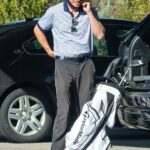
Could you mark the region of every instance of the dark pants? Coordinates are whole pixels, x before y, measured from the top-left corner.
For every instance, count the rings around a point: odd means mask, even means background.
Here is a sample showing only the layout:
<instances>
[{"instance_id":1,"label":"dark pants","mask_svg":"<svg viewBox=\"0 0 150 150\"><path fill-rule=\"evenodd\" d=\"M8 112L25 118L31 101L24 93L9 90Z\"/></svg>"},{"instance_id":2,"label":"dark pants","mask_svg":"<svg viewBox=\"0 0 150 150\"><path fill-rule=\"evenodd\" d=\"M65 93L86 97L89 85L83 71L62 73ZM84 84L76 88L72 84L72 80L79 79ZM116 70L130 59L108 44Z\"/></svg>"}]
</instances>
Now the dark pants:
<instances>
[{"instance_id":1,"label":"dark pants","mask_svg":"<svg viewBox=\"0 0 150 150\"><path fill-rule=\"evenodd\" d=\"M90 91L92 90L93 86L93 77L95 70L95 68L92 60L90 59L86 59L82 61L66 60L55 60L55 81L57 100L57 114L54 123L53 131L52 146L51 150L64 150L65 146L65 135L71 126L71 122L73 122L73 118L75 118L75 113L79 113L81 110L85 102L89 99Z\"/></svg>"}]
</instances>

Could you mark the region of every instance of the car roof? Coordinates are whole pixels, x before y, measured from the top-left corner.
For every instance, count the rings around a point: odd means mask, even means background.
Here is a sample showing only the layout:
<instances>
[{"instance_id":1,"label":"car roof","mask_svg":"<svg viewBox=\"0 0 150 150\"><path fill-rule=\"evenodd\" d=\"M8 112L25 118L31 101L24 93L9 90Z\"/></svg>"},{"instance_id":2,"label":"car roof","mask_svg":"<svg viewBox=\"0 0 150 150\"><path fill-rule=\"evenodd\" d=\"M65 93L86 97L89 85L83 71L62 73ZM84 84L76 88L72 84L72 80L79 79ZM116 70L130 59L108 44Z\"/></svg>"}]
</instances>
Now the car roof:
<instances>
[{"instance_id":1,"label":"car roof","mask_svg":"<svg viewBox=\"0 0 150 150\"><path fill-rule=\"evenodd\" d=\"M27 20L22 20L11 22L4 24L0 24L0 29L4 28L11 29L18 27L19 27L23 26L21 27L27 26L31 26L35 25L38 20L39 19L25 19Z\"/></svg>"},{"instance_id":2,"label":"car roof","mask_svg":"<svg viewBox=\"0 0 150 150\"><path fill-rule=\"evenodd\" d=\"M37 22L38 21L38 17L37 19L31 18L25 18L27 19L19 20L15 21L4 24L1 25L10 25L19 24L31 22Z\"/></svg>"},{"instance_id":3,"label":"car roof","mask_svg":"<svg viewBox=\"0 0 150 150\"><path fill-rule=\"evenodd\" d=\"M131 25L135 26L139 23L138 22L130 20L116 19L104 18L99 20L104 24L117 25L121 24L120 25L132 26ZM31 23L32 24L36 24L36 22L40 19L38 18L35 19L31 18L27 18L27 19L17 21L11 22L4 24L0 24L0 27L12 26L21 25L29 25Z\"/></svg>"},{"instance_id":4,"label":"car roof","mask_svg":"<svg viewBox=\"0 0 150 150\"><path fill-rule=\"evenodd\" d=\"M103 18L99 20L104 24L117 25L131 26L136 26L139 22L131 20L121 19L115 19L107 18Z\"/></svg>"}]
</instances>

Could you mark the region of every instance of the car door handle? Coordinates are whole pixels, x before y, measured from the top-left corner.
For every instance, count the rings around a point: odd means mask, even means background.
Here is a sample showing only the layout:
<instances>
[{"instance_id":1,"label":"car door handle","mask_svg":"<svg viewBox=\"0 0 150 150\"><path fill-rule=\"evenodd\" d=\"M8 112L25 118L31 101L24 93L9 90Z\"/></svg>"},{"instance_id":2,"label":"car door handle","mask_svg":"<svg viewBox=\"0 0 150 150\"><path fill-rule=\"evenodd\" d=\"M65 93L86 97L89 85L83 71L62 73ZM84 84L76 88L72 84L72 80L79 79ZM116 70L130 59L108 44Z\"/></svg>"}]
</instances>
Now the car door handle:
<instances>
[{"instance_id":1,"label":"car door handle","mask_svg":"<svg viewBox=\"0 0 150 150\"><path fill-rule=\"evenodd\" d=\"M23 52L19 49L15 49L13 52L14 54L18 54L17 55L22 53Z\"/></svg>"}]
</instances>

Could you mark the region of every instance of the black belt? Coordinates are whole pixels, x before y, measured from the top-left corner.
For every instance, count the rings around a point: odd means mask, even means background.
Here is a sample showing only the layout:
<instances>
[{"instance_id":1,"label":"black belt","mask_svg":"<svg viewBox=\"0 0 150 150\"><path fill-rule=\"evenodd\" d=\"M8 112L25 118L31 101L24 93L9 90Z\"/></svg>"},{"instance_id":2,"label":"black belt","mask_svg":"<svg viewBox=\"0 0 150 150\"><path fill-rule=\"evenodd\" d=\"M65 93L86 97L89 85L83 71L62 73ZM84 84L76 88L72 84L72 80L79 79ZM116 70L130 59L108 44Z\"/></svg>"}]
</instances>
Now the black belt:
<instances>
[{"instance_id":1,"label":"black belt","mask_svg":"<svg viewBox=\"0 0 150 150\"><path fill-rule=\"evenodd\" d=\"M91 56L91 54L82 54L76 57L67 57L57 56L56 54L55 59L64 60L78 61L79 62L89 59Z\"/></svg>"}]
</instances>

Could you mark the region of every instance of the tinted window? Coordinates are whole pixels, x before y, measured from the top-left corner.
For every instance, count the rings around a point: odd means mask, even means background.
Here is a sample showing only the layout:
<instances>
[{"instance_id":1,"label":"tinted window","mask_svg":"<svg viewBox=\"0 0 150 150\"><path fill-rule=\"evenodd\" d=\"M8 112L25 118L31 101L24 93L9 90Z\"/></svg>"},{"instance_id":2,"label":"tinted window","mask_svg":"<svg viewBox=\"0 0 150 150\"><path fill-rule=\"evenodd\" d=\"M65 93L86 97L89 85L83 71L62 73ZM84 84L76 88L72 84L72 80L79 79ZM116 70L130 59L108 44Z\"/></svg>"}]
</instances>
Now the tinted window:
<instances>
[{"instance_id":1,"label":"tinted window","mask_svg":"<svg viewBox=\"0 0 150 150\"><path fill-rule=\"evenodd\" d=\"M107 44L105 40L106 39L101 40L97 40L96 38L93 39L94 49L94 55L97 56L108 56L108 49Z\"/></svg>"},{"instance_id":2,"label":"tinted window","mask_svg":"<svg viewBox=\"0 0 150 150\"><path fill-rule=\"evenodd\" d=\"M118 49L121 42L122 41L123 41L129 31L129 29L124 29L123 27L121 28L117 28L117 26L110 26L112 25L104 27L106 28L105 39L101 40L96 40L98 39L94 38L94 55L99 56L118 56Z\"/></svg>"},{"instance_id":3,"label":"tinted window","mask_svg":"<svg viewBox=\"0 0 150 150\"><path fill-rule=\"evenodd\" d=\"M94 49L94 55L97 56L118 56L118 49L121 41L123 41L126 36L128 32L132 27L128 26L115 24L111 24L107 23L108 24L104 24L106 31L105 35L105 39L101 40L97 40L96 38L93 39ZM25 51L31 54L45 54L45 52L43 48L40 45L35 37L33 37L27 40L27 41L23 43L23 47ZM50 45L53 47L53 41L52 34L51 32L47 32L46 34Z\"/></svg>"},{"instance_id":4,"label":"tinted window","mask_svg":"<svg viewBox=\"0 0 150 150\"><path fill-rule=\"evenodd\" d=\"M29 54L42 54L43 55L44 54L45 56L46 53L44 49L42 47L34 35L33 37L32 37L25 42L24 42L22 46L25 51ZM52 49L53 47L53 39L51 31L45 33L48 41Z\"/></svg>"},{"instance_id":5,"label":"tinted window","mask_svg":"<svg viewBox=\"0 0 150 150\"><path fill-rule=\"evenodd\" d=\"M23 44L22 46L25 51L30 54L44 54L45 53L44 49L43 49L38 41L35 36L29 39L29 40L24 43Z\"/></svg>"}]
</instances>

